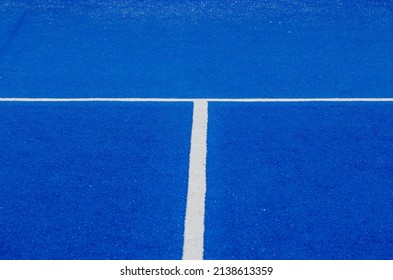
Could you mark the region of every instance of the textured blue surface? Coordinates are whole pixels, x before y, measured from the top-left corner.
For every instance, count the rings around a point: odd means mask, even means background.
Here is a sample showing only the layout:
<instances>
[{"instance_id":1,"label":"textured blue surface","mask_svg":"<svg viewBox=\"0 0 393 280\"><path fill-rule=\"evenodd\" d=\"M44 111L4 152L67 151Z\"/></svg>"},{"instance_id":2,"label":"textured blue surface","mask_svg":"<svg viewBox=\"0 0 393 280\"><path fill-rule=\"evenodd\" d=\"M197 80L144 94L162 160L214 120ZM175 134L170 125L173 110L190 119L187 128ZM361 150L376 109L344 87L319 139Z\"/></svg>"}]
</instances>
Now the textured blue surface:
<instances>
[{"instance_id":1,"label":"textured blue surface","mask_svg":"<svg viewBox=\"0 0 393 280\"><path fill-rule=\"evenodd\" d=\"M312 97L393 97L393 2L388 0L333 1L329 0L226 0L164 1L0 0L0 97L181 97L185 98ZM191 104L88 104L3 104L0 108L0 258L29 259L179 259L181 254L191 122ZM392 104L225 104L209 103L208 184L205 257L223 259L374 259L393 258L393 208L392 203L393 167Z\"/></svg>"},{"instance_id":2,"label":"textured blue surface","mask_svg":"<svg viewBox=\"0 0 393 280\"><path fill-rule=\"evenodd\" d=\"M187 187L189 143L191 128L191 105L119 104L4 104L0 105L0 226L0 259L180 259L182 254L183 232Z\"/></svg>"},{"instance_id":3,"label":"textured blue surface","mask_svg":"<svg viewBox=\"0 0 393 280\"><path fill-rule=\"evenodd\" d=\"M209 259L393 259L393 121L391 104L323 104L210 104L207 173L207 184L205 257Z\"/></svg>"},{"instance_id":4,"label":"textured blue surface","mask_svg":"<svg viewBox=\"0 0 393 280\"><path fill-rule=\"evenodd\" d=\"M355 97L391 97L393 90L393 4L390 0L331 1L297 0L249 1L222 0L198 1L48 1L44 0L14 1L0 0L0 97L7 97Z\"/></svg>"}]
</instances>

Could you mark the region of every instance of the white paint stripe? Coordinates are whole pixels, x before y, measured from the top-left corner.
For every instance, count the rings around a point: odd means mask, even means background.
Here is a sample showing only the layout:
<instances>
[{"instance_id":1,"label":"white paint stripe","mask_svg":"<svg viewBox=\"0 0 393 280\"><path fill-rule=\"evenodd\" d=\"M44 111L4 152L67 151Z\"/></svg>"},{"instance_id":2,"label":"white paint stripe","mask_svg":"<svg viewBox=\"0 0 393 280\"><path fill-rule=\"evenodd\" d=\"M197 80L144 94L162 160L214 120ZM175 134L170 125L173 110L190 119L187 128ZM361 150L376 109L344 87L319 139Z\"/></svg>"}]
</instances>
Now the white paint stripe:
<instances>
[{"instance_id":1,"label":"white paint stripe","mask_svg":"<svg viewBox=\"0 0 393 280\"><path fill-rule=\"evenodd\" d=\"M0 98L0 102L197 102L201 101L208 102L255 102L259 103L280 102L327 102L393 102L393 98Z\"/></svg>"},{"instance_id":2,"label":"white paint stripe","mask_svg":"<svg viewBox=\"0 0 393 280\"><path fill-rule=\"evenodd\" d=\"M266 103L273 102L271 103L278 102L288 103L293 102L393 102L393 98L243 98L245 99L239 98L241 99L206 99L206 101L213 102L255 102Z\"/></svg>"},{"instance_id":3,"label":"white paint stripe","mask_svg":"<svg viewBox=\"0 0 393 280\"><path fill-rule=\"evenodd\" d=\"M167 98L0 98L0 102L192 102L196 99L189 99Z\"/></svg>"},{"instance_id":4,"label":"white paint stripe","mask_svg":"<svg viewBox=\"0 0 393 280\"><path fill-rule=\"evenodd\" d=\"M206 184L206 167L207 145L208 106L207 101L195 101L194 104L190 155L189 176L187 200L184 235L183 259L188 260L199 260L203 259L204 233L204 223Z\"/></svg>"}]
</instances>

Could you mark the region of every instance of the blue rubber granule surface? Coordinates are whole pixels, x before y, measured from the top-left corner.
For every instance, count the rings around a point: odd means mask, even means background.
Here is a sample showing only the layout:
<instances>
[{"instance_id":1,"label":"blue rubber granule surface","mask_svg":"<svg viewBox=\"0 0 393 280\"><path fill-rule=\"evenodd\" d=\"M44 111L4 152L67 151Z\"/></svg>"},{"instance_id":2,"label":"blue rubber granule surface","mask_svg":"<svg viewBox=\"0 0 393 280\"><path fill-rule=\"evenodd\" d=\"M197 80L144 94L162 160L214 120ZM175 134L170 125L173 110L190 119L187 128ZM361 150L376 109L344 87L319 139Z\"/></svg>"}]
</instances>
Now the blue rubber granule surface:
<instances>
[{"instance_id":1,"label":"blue rubber granule surface","mask_svg":"<svg viewBox=\"0 0 393 280\"><path fill-rule=\"evenodd\" d=\"M182 254L184 222L187 188L189 144L191 133L192 106L188 104L120 104L116 103L64 104L47 103L43 104L3 103L0 107L0 253L0 259L180 259Z\"/></svg>"},{"instance_id":2,"label":"blue rubber granule surface","mask_svg":"<svg viewBox=\"0 0 393 280\"><path fill-rule=\"evenodd\" d=\"M205 251L205 258L210 259L393 259L393 121L391 104L336 104L210 104L208 146Z\"/></svg>"},{"instance_id":3,"label":"blue rubber granule surface","mask_svg":"<svg viewBox=\"0 0 393 280\"><path fill-rule=\"evenodd\" d=\"M357 1L305 0L255 0L137 1L94 1L34 0L12 1L0 0L0 97L257 97L391 97L393 90L393 5L391 1L361 0Z\"/></svg>"}]
</instances>

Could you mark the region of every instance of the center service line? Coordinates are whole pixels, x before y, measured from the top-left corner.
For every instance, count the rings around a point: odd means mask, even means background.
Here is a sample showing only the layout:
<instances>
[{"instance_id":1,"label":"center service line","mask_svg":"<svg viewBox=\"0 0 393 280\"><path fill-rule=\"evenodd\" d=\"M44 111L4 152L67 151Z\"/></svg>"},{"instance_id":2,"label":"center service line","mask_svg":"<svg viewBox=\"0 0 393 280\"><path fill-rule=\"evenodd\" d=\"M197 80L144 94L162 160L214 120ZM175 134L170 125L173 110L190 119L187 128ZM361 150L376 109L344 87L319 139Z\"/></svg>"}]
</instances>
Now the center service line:
<instances>
[{"instance_id":1,"label":"center service line","mask_svg":"<svg viewBox=\"0 0 393 280\"><path fill-rule=\"evenodd\" d=\"M183 256L183 260L203 260L204 240L204 227L205 205L206 183L206 167L207 145L208 108L208 101L194 101L191 142L189 172L189 176L187 200L184 235Z\"/></svg>"}]
</instances>

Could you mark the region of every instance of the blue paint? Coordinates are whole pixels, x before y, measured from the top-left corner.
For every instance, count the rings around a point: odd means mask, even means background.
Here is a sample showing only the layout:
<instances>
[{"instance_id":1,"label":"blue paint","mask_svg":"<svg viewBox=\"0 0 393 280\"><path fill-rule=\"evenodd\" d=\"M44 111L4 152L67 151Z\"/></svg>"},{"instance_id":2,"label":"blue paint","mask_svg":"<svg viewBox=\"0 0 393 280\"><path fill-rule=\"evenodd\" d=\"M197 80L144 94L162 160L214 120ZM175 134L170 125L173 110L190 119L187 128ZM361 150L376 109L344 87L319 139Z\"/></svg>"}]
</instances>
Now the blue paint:
<instances>
[{"instance_id":1,"label":"blue paint","mask_svg":"<svg viewBox=\"0 0 393 280\"><path fill-rule=\"evenodd\" d=\"M13 42L19 34L19 32L24 23L27 13L26 11L23 11L16 22L13 26L13 27L9 33L8 37L5 38L0 46L0 57L4 55L8 50L12 44Z\"/></svg>"},{"instance_id":2,"label":"blue paint","mask_svg":"<svg viewBox=\"0 0 393 280\"><path fill-rule=\"evenodd\" d=\"M50 103L42 104L2 103L0 109L0 186L0 259L181 259L187 188L189 144L191 130L192 104L96 104L60 104Z\"/></svg>"},{"instance_id":3,"label":"blue paint","mask_svg":"<svg viewBox=\"0 0 393 280\"><path fill-rule=\"evenodd\" d=\"M210 104L208 145L205 255L206 259L393 259L393 130L392 105L387 103L360 103L338 104L318 103L314 104Z\"/></svg>"},{"instance_id":4,"label":"blue paint","mask_svg":"<svg viewBox=\"0 0 393 280\"><path fill-rule=\"evenodd\" d=\"M0 14L7 19L0 22L0 42L6 41L7 51L0 59L0 97L392 97L393 87L393 12L389 1L364 0L358 1L295 1L291 0L255 1L214 0L206 1L43 1L39 0L11 2L0 0ZM23 12L27 13L22 25L15 29Z\"/></svg>"}]
</instances>

